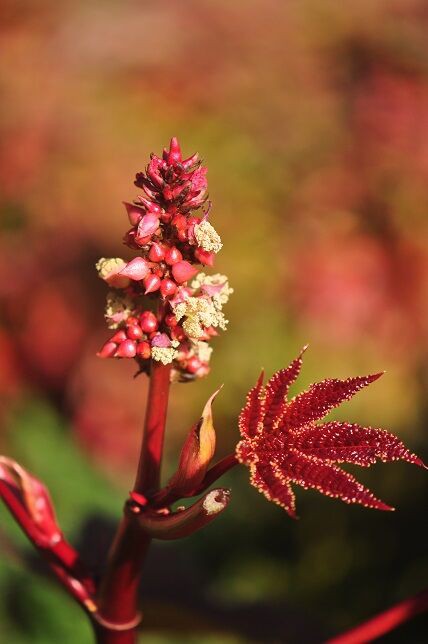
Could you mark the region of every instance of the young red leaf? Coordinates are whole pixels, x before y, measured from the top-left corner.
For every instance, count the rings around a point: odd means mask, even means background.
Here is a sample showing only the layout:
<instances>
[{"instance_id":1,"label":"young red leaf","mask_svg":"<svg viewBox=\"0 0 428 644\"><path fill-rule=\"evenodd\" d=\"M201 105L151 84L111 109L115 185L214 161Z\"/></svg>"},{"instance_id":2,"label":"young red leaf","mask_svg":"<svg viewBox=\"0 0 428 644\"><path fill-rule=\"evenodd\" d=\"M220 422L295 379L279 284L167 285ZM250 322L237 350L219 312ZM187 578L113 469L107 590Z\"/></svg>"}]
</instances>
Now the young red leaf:
<instances>
[{"instance_id":1,"label":"young red leaf","mask_svg":"<svg viewBox=\"0 0 428 644\"><path fill-rule=\"evenodd\" d=\"M282 423L284 430L292 429L293 430L303 426L310 422L323 418L331 410L340 405L341 402L351 399L359 390L376 380L383 375L383 372L366 376L349 378L345 380L333 379L327 379L315 384L311 385L309 389L293 398L287 407L282 419Z\"/></svg>"},{"instance_id":2,"label":"young red leaf","mask_svg":"<svg viewBox=\"0 0 428 644\"><path fill-rule=\"evenodd\" d=\"M397 437L386 430L377 428L365 427L349 423L333 421L329 423L325 423L302 430L295 439L294 444L297 449L309 456L315 456L320 459L341 463L345 462L367 467L380 460L384 462L402 460L422 466L423 462L404 445Z\"/></svg>"},{"instance_id":3,"label":"young red leaf","mask_svg":"<svg viewBox=\"0 0 428 644\"><path fill-rule=\"evenodd\" d=\"M240 431L242 437L252 437L256 435L262 424L264 416L264 405L263 384L264 372L262 371L255 386L247 393L246 404L240 414L238 422Z\"/></svg>"},{"instance_id":4,"label":"young red leaf","mask_svg":"<svg viewBox=\"0 0 428 644\"><path fill-rule=\"evenodd\" d=\"M347 462L367 466L379 460L384 461L403 460L423 467L423 462L406 448L399 439L387 431L343 422L315 423L332 409L378 378L381 374L350 378L346 380L329 379L312 385L309 390L298 395L287 403L286 396L289 386L299 374L302 353L289 367L276 373L263 388L262 376L248 394L246 404L240 415L239 426L243 439L237 444L236 455L238 461L247 465L251 472L251 483L270 500L284 508L290 516L295 517L294 495L291 487L292 483L308 488L313 488L324 494L344 501L382 510L393 509L377 498L351 475L333 463Z\"/></svg>"},{"instance_id":5,"label":"young red leaf","mask_svg":"<svg viewBox=\"0 0 428 644\"><path fill-rule=\"evenodd\" d=\"M265 406L265 411L264 427L267 432L273 425L278 423L285 410L287 393L290 387L299 375L302 364L302 356L308 346L305 346L297 358L286 368L275 373L267 383L265 389L266 393Z\"/></svg>"}]
</instances>

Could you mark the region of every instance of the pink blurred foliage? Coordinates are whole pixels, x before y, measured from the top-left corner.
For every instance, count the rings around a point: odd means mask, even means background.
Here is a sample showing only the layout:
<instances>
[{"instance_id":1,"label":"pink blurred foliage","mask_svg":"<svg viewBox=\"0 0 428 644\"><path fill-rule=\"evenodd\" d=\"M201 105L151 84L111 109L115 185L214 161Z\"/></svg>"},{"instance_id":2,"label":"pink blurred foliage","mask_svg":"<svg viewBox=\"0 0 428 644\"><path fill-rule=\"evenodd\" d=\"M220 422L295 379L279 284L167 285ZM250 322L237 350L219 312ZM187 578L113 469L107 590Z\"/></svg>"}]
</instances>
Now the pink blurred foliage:
<instances>
[{"instance_id":1,"label":"pink blurred foliage","mask_svg":"<svg viewBox=\"0 0 428 644\"><path fill-rule=\"evenodd\" d=\"M426 181L428 174L428 141L426 135L428 127L428 79L420 74L401 73L376 64L357 89L354 102L353 121L356 141L359 141L359 161L368 165L373 171L373 166L383 169L390 167L401 173L416 175L422 180Z\"/></svg>"},{"instance_id":2,"label":"pink blurred foliage","mask_svg":"<svg viewBox=\"0 0 428 644\"><path fill-rule=\"evenodd\" d=\"M415 343L415 339L423 340L428 332L425 314L428 285L428 258L424 250L401 239L392 249L387 247L375 238L365 235L341 236L337 235L313 246L301 249L295 255L293 263L292 297L298 311L305 316L322 335L346 343L357 343L362 337L371 338L393 348L396 357L406 355L408 359L415 351L417 356L421 349Z\"/></svg>"}]
</instances>

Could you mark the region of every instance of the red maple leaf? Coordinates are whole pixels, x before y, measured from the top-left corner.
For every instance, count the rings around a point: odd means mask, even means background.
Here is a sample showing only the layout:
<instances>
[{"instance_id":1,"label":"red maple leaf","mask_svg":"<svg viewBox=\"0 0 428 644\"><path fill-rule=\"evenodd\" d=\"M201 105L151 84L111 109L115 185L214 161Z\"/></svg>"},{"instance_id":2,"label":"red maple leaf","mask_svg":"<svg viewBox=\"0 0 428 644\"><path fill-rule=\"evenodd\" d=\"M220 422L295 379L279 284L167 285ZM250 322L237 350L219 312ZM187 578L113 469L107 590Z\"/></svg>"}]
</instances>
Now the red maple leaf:
<instances>
[{"instance_id":1,"label":"red maple leaf","mask_svg":"<svg viewBox=\"0 0 428 644\"><path fill-rule=\"evenodd\" d=\"M377 498L350 474L339 467L337 463L350 463L367 467L380 460L384 462L402 460L422 466L422 460L408 450L397 437L385 430L338 421L316 423L342 402L351 398L358 391L380 377L382 373L345 379L327 379L311 385L308 390L287 401L289 386L297 379L302 363L303 350L300 355L285 369L279 371L263 386L263 371L256 384L248 394L246 403L239 416L239 426L242 439L238 444L236 453L239 461L249 466L251 474L251 483L270 500L284 508L290 516L295 517L295 498L291 484L297 484L306 489L313 488L328 496L341 499L347 503L355 503L382 510L393 509Z\"/></svg>"}]
</instances>

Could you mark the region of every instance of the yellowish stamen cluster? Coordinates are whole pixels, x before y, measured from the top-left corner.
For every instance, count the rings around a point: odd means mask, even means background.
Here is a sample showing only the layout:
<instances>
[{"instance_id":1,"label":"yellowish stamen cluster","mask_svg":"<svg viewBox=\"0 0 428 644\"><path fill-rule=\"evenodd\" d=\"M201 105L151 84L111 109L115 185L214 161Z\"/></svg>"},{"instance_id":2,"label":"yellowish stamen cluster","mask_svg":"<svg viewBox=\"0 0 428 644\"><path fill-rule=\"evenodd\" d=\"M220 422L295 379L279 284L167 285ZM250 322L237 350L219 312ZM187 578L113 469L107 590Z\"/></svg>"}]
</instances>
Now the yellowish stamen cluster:
<instances>
[{"instance_id":1,"label":"yellowish stamen cluster","mask_svg":"<svg viewBox=\"0 0 428 644\"><path fill-rule=\"evenodd\" d=\"M105 314L105 318L109 329L115 329L133 313L134 303L132 299L126 295L116 291L109 291L107 295Z\"/></svg>"},{"instance_id":2,"label":"yellowish stamen cluster","mask_svg":"<svg viewBox=\"0 0 428 644\"><path fill-rule=\"evenodd\" d=\"M165 365L171 363L176 358L178 353L176 347L179 347L179 342L173 339L171 347L158 347L154 346L151 350L151 356L153 360L160 362Z\"/></svg>"},{"instance_id":3,"label":"yellowish stamen cluster","mask_svg":"<svg viewBox=\"0 0 428 644\"><path fill-rule=\"evenodd\" d=\"M219 235L212 225L208 221L203 221L199 224L195 225L194 230L195 237L198 244L203 250L210 252L218 253L221 249L223 244Z\"/></svg>"},{"instance_id":4,"label":"yellowish stamen cluster","mask_svg":"<svg viewBox=\"0 0 428 644\"><path fill-rule=\"evenodd\" d=\"M178 321L185 316L186 319L183 324L183 328L188 337L194 339L198 339L203 335L204 327L219 327L225 331L227 322L222 311L216 308L211 298L199 297L188 297L185 301L177 305L173 310Z\"/></svg>"},{"instance_id":5,"label":"yellowish stamen cluster","mask_svg":"<svg viewBox=\"0 0 428 644\"><path fill-rule=\"evenodd\" d=\"M120 271L125 265L124 259L119 258L100 258L95 265L98 272L99 277L104 280L113 273L114 274Z\"/></svg>"},{"instance_id":6,"label":"yellowish stamen cluster","mask_svg":"<svg viewBox=\"0 0 428 644\"><path fill-rule=\"evenodd\" d=\"M209 363L213 349L209 346L207 342L202 341L198 341L193 344L194 353L199 359L203 363Z\"/></svg>"},{"instance_id":7,"label":"yellowish stamen cluster","mask_svg":"<svg viewBox=\"0 0 428 644\"><path fill-rule=\"evenodd\" d=\"M202 272L196 276L191 285L193 289L200 289L203 285L212 286L221 286L221 290L211 296L215 307L219 310L222 310L223 305L229 301L230 295L235 291L229 285L227 276L218 273L210 276Z\"/></svg>"}]
</instances>

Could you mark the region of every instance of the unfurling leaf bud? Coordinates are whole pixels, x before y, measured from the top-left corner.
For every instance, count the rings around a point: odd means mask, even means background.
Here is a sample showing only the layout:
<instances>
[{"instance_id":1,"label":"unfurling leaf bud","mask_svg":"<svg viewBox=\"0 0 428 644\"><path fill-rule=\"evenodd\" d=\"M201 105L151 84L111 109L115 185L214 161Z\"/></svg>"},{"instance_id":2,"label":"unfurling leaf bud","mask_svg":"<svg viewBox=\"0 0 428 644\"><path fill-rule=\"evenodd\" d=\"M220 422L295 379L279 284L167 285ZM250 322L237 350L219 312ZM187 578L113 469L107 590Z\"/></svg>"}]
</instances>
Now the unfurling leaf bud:
<instances>
[{"instance_id":1,"label":"unfurling leaf bud","mask_svg":"<svg viewBox=\"0 0 428 644\"><path fill-rule=\"evenodd\" d=\"M152 512L142 512L138 516L138 523L143 530L152 537L164 540L171 540L185 537L194 533L208 524L218 516L227 506L230 500L230 493L229 489L219 488L210 491L192 505L186 509L176 511L166 515Z\"/></svg>"},{"instance_id":2,"label":"unfurling leaf bud","mask_svg":"<svg viewBox=\"0 0 428 644\"><path fill-rule=\"evenodd\" d=\"M4 480L16 493L20 499L33 523L35 528L39 532L38 545L49 546L59 542L62 538L62 534L56 519L51 499L47 489L42 482L32 475L15 461L6 457L0 456L0 479Z\"/></svg>"},{"instance_id":3,"label":"unfurling leaf bud","mask_svg":"<svg viewBox=\"0 0 428 644\"><path fill-rule=\"evenodd\" d=\"M212 403L220 390L219 388L209 399L205 406L200 419L191 429L183 446L180 456L179 467L168 484L168 488L175 491L175 493L184 495L196 488L202 481L215 451L216 437L212 415Z\"/></svg>"},{"instance_id":4,"label":"unfurling leaf bud","mask_svg":"<svg viewBox=\"0 0 428 644\"><path fill-rule=\"evenodd\" d=\"M121 270L119 274L129 278L132 280L137 281L143 280L149 273L150 271L148 263L144 258L140 257L136 257L127 263L125 267Z\"/></svg>"}]
</instances>

